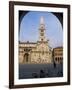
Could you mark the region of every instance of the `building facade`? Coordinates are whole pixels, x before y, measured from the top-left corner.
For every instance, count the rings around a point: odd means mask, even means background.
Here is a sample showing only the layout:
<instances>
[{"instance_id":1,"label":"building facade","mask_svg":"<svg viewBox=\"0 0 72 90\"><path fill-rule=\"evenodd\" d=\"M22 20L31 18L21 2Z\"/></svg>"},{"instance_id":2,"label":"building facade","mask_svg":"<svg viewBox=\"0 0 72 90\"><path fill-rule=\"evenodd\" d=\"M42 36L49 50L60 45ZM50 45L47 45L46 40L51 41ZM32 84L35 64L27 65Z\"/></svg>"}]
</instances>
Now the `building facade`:
<instances>
[{"instance_id":1,"label":"building facade","mask_svg":"<svg viewBox=\"0 0 72 90\"><path fill-rule=\"evenodd\" d=\"M49 40L46 39L45 34L45 30L46 32L45 27L44 19L41 15L40 21L39 30L38 29L39 35L39 40L38 41L34 43L35 42L28 42L30 41L24 42L19 42L19 63L23 63L21 64L26 63L52 63L52 49L49 45Z\"/></svg>"},{"instance_id":2,"label":"building facade","mask_svg":"<svg viewBox=\"0 0 72 90\"><path fill-rule=\"evenodd\" d=\"M53 49L53 58L54 62L58 64L59 62L59 64L63 62L63 47L57 47Z\"/></svg>"}]
</instances>

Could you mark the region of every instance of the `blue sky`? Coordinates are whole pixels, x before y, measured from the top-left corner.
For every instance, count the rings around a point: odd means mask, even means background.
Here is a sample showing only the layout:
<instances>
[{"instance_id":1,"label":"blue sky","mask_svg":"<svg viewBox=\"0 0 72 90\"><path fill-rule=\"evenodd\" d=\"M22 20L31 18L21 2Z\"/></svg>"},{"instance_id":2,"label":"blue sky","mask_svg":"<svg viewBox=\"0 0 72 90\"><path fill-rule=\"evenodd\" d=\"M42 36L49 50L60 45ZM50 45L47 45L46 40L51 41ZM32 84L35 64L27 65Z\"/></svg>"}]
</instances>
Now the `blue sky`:
<instances>
[{"instance_id":1,"label":"blue sky","mask_svg":"<svg viewBox=\"0 0 72 90\"><path fill-rule=\"evenodd\" d=\"M45 29L45 33L46 39L50 40L49 41L49 43L52 48L59 46L62 46L63 44L63 32L62 27L60 22L56 16L49 12L41 12L35 11L31 11L25 15L22 20L20 26L20 33L19 40L23 42L24 40L25 42L28 41L35 42L39 40L39 32L40 18L42 15L44 17L45 27L46 31Z\"/></svg>"}]
</instances>

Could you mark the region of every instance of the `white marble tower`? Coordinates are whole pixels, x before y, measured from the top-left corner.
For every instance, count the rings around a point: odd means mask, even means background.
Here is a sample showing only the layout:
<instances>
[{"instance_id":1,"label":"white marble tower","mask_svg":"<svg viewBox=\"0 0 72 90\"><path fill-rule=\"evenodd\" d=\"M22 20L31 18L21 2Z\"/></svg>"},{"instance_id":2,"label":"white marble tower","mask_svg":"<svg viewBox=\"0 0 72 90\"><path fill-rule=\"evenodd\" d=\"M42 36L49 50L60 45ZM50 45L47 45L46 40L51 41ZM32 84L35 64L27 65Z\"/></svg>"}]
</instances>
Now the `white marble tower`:
<instances>
[{"instance_id":1,"label":"white marble tower","mask_svg":"<svg viewBox=\"0 0 72 90\"><path fill-rule=\"evenodd\" d=\"M41 16L40 20L39 33L39 41L43 41L41 42L46 41L45 34L45 25L44 18L45 17Z\"/></svg>"}]
</instances>

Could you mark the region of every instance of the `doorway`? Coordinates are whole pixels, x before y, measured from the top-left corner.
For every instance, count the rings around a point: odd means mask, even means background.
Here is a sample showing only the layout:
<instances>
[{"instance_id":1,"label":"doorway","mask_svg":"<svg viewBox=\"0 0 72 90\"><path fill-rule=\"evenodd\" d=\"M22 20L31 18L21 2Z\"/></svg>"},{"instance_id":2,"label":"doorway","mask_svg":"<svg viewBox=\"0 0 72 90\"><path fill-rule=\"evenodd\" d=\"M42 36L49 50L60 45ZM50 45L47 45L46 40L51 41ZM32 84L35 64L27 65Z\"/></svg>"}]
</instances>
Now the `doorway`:
<instances>
[{"instance_id":1,"label":"doorway","mask_svg":"<svg viewBox=\"0 0 72 90\"><path fill-rule=\"evenodd\" d=\"M24 55L24 62L28 62L29 60L29 55L30 54L26 53Z\"/></svg>"}]
</instances>

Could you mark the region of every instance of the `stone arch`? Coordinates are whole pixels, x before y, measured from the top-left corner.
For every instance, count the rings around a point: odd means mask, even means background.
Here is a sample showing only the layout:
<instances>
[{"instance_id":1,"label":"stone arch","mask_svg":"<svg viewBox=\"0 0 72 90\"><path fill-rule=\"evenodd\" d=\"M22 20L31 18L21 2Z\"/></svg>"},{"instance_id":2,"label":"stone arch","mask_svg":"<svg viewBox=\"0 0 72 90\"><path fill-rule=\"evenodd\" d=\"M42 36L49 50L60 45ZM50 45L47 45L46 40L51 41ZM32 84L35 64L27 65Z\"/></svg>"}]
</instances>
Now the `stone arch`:
<instances>
[{"instance_id":1,"label":"stone arch","mask_svg":"<svg viewBox=\"0 0 72 90\"><path fill-rule=\"evenodd\" d=\"M29 61L29 55L30 54L26 53L24 55L24 62L28 63Z\"/></svg>"}]
</instances>

